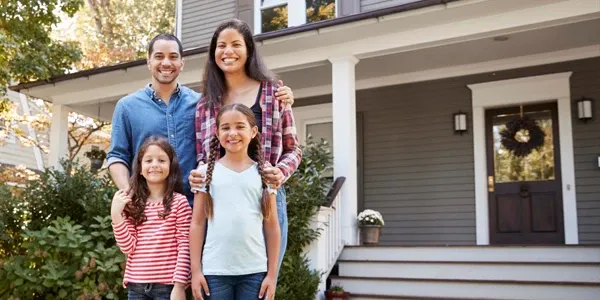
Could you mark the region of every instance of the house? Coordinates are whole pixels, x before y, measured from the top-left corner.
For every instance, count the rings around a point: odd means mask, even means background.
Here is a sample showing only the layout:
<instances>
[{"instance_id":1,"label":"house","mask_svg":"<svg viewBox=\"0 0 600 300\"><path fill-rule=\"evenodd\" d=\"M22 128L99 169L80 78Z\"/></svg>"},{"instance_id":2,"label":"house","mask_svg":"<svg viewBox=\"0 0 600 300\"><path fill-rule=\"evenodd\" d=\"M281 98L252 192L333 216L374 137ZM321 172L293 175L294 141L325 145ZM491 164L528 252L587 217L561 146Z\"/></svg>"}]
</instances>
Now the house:
<instances>
[{"instance_id":1,"label":"house","mask_svg":"<svg viewBox=\"0 0 600 300\"><path fill-rule=\"evenodd\" d=\"M328 274L336 263L340 266L330 279L343 285L357 299L597 299L600 294L600 105L600 0L455 0L334 0L335 12L322 20L308 23L306 13L314 1L256 0L178 1L177 33L185 45L186 70L180 76L181 83L199 90L208 42L215 25L234 16L253 24L266 63L294 90L296 126L302 138L308 133L333 139L334 176L347 178L332 208L323 209L319 218L326 231L310 257ZM51 164L64 153L66 117L68 111L91 113L109 121L117 100L148 83L145 61L141 60L57 77L49 81L23 83L10 88L53 102L54 107ZM535 156L516 160L509 155L500 135L510 121L525 116L532 117L545 136ZM379 248L359 246L356 216L364 207L381 211L386 221ZM518 140L520 146L540 137L533 130ZM287 27L275 21L288 6Z\"/></svg>"},{"instance_id":2,"label":"house","mask_svg":"<svg viewBox=\"0 0 600 300\"><path fill-rule=\"evenodd\" d=\"M9 166L22 166L30 170L43 171L48 164L48 154L38 147L34 146L27 146L21 143L15 135L9 129L0 144L0 166L4 167ZM107 151L110 139L110 134L102 131L91 133L93 134L87 138L85 143L76 155L74 159L78 161L80 165L89 165L89 159L85 157L85 153L95 148ZM39 114L48 114L29 100L26 95L9 90L6 95L8 100L12 102L17 108L16 113L22 116L35 116ZM34 126L28 125L20 125L22 130L30 137L34 137L42 145L48 145L48 138L43 133L38 131Z\"/></svg>"},{"instance_id":3,"label":"house","mask_svg":"<svg viewBox=\"0 0 600 300\"><path fill-rule=\"evenodd\" d=\"M20 143L15 135L8 130L5 130L7 133L0 145L0 165L5 166L16 166L21 165L32 170L43 170L47 162L47 158L44 157L43 153L39 148L24 146ZM30 107L25 95L17 93L13 91L8 91L7 96L8 100L18 107L17 113L30 116L37 113L34 108ZM32 126L28 126L22 129L29 133L30 136L36 136L35 130Z\"/></svg>"}]
</instances>

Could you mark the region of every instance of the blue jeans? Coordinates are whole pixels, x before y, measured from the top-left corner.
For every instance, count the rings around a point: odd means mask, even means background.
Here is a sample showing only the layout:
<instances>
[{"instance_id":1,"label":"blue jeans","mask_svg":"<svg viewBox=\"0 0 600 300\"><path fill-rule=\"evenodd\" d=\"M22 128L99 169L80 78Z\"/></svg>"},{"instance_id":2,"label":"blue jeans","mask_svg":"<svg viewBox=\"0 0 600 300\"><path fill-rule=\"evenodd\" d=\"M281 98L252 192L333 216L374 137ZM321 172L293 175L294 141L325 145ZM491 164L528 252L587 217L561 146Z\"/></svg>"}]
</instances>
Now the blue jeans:
<instances>
[{"instance_id":1,"label":"blue jeans","mask_svg":"<svg viewBox=\"0 0 600 300\"><path fill-rule=\"evenodd\" d=\"M281 242L280 251L277 270L279 272L284 256L287 245L288 231L287 203L286 200L286 193L283 186L278 189L276 197L277 211L278 219L280 227L281 235Z\"/></svg>"},{"instance_id":2,"label":"blue jeans","mask_svg":"<svg viewBox=\"0 0 600 300\"><path fill-rule=\"evenodd\" d=\"M156 283L127 283L128 297L129 300L169 300L172 291L175 285L160 284Z\"/></svg>"},{"instance_id":3,"label":"blue jeans","mask_svg":"<svg viewBox=\"0 0 600 300\"><path fill-rule=\"evenodd\" d=\"M210 296L203 295L205 300L257 300L259 296L261 285L267 273L256 273L254 274L232 276L210 275L205 275L208 286L210 292Z\"/></svg>"}]
</instances>

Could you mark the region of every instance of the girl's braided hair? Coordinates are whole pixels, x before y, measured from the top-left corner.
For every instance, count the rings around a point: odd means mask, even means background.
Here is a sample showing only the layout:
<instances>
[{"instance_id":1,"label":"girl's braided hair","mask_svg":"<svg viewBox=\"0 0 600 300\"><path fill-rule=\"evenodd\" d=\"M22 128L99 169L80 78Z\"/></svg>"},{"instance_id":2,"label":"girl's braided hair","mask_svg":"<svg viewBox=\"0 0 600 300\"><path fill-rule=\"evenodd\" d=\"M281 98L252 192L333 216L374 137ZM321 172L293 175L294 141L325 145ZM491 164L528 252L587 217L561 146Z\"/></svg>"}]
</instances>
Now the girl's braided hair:
<instances>
[{"instance_id":1,"label":"girl's braided hair","mask_svg":"<svg viewBox=\"0 0 600 300\"><path fill-rule=\"evenodd\" d=\"M264 218L267 219L270 217L270 212L271 208L268 199L268 191L264 169L265 164L264 162L261 139L261 134L259 132L250 142L248 146L248 156L258 164L258 171L261 177L263 190L261 202L261 210ZM212 180L212 176L219 151L219 141L216 134L211 138L210 145L210 151L207 166L206 180L205 184L208 197L205 207L206 211L205 212L208 219L212 219L213 215L213 205L212 198L210 195L210 184ZM250 108L242 104L237 103L224 106L220 109L216 121L216 127L219 128L220 120L221 116L226 112L231 111L236 111L242 113L246 118L251 128L257 126L254 114Z\"/></svg>"}]
</instances>

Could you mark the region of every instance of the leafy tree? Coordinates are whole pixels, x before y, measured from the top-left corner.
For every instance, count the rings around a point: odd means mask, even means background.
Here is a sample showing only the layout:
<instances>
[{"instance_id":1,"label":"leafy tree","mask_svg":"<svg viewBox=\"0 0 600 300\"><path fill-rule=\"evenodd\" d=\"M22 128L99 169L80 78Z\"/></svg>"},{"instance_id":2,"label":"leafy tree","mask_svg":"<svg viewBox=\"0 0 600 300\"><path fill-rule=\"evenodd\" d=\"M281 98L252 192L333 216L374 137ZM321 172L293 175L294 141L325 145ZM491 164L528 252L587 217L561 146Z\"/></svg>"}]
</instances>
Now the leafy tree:
<instances>
[{"instance_id":1,"label":"leafy tree","mask_svg":"<svg viewBox=\"0 0 600 300\"><path fill-rule=\"evenodd\" d=\"M53 26L61 21L55 12L60 11L69 16L73 16L83 4L83 0L0 0L0 99L4 96L7 86L13 81L22 82L49 78L54 75L61 74L70 69L73 63L81 58L76 42L62 42L52 39L50 35Z\"/></svg>"},{"instance_id":2,"label":"leafy tree","mask_svg":"<svg viewBox=\"0 0 600 300\"><path fill-rule=\"evenodd\" d=\"M83 59L76 65L76 69L86 69L114 64L133 60L145 57L147 45L152 37L160 33L173 33L175 21L175 0L157 0L153 1L141 0L85 0L85 6L74 18L74 29L66 34L77 40L83 51Z\"/></svg>"}]
</instances>

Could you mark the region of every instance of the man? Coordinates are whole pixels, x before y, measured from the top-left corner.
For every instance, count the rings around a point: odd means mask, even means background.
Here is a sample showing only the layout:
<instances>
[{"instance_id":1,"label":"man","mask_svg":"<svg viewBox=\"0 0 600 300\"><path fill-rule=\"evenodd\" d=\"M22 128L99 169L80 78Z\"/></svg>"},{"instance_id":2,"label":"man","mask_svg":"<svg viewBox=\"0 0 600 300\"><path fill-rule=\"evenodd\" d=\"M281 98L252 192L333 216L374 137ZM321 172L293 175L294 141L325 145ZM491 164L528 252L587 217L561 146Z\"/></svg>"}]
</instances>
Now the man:
<instances>
[{"instance_id":1,"label":"man","mask_svg":"<svg viewBox=\"0 0 600 300\"><path fill-rule=\"evenodd\" d=\"M167 137L171 145L175 150L178 158L184 186L184 192L191 206L193 202L193 197L188 180L190 173L196 166L196 154L195 117L196 105L201 95L194 91L177 83L177 78L184 66L183 51L182 45L178 38L171 34L159 34L151 40L148 47L147 66L152 76L151 83L144 88L124 97L118 101L113 115L112 124L111 145L107 157L107 162L110 174L117 187L121 190L128 190L130 173L133 160L140 146L147 137L154 135L161 135ZM294 100L292 91L281 82L276 94L278 100L292 104ZM276 168L272 168L267 175L272 176L278 176Z\"/></svg>"},{"instance_id":2,"label":"man","mask_svg":"<svg viewBox=\"0 0 600 300\"><path fill-rule=\"evenodd\" d=\"M183 48L181 42L174 36L170 34L159 34L152 39L148 47L147 66L152 76L151 83L144 88L122 98L117 104L113 116L112 125L111 146L107 156L107 162L112 179L120 190L128 190L130 173L133 160L140 146L147 137L154 135L161 135L167 137L177 154L184 184L184 192L190 204L193 198L187 178L191 170L195 168L196 161L194 117L196 104L200 97L200 94L177 83L177 78L184 65L184 60L182 56Z\"/></svg>"}]
</instances>

